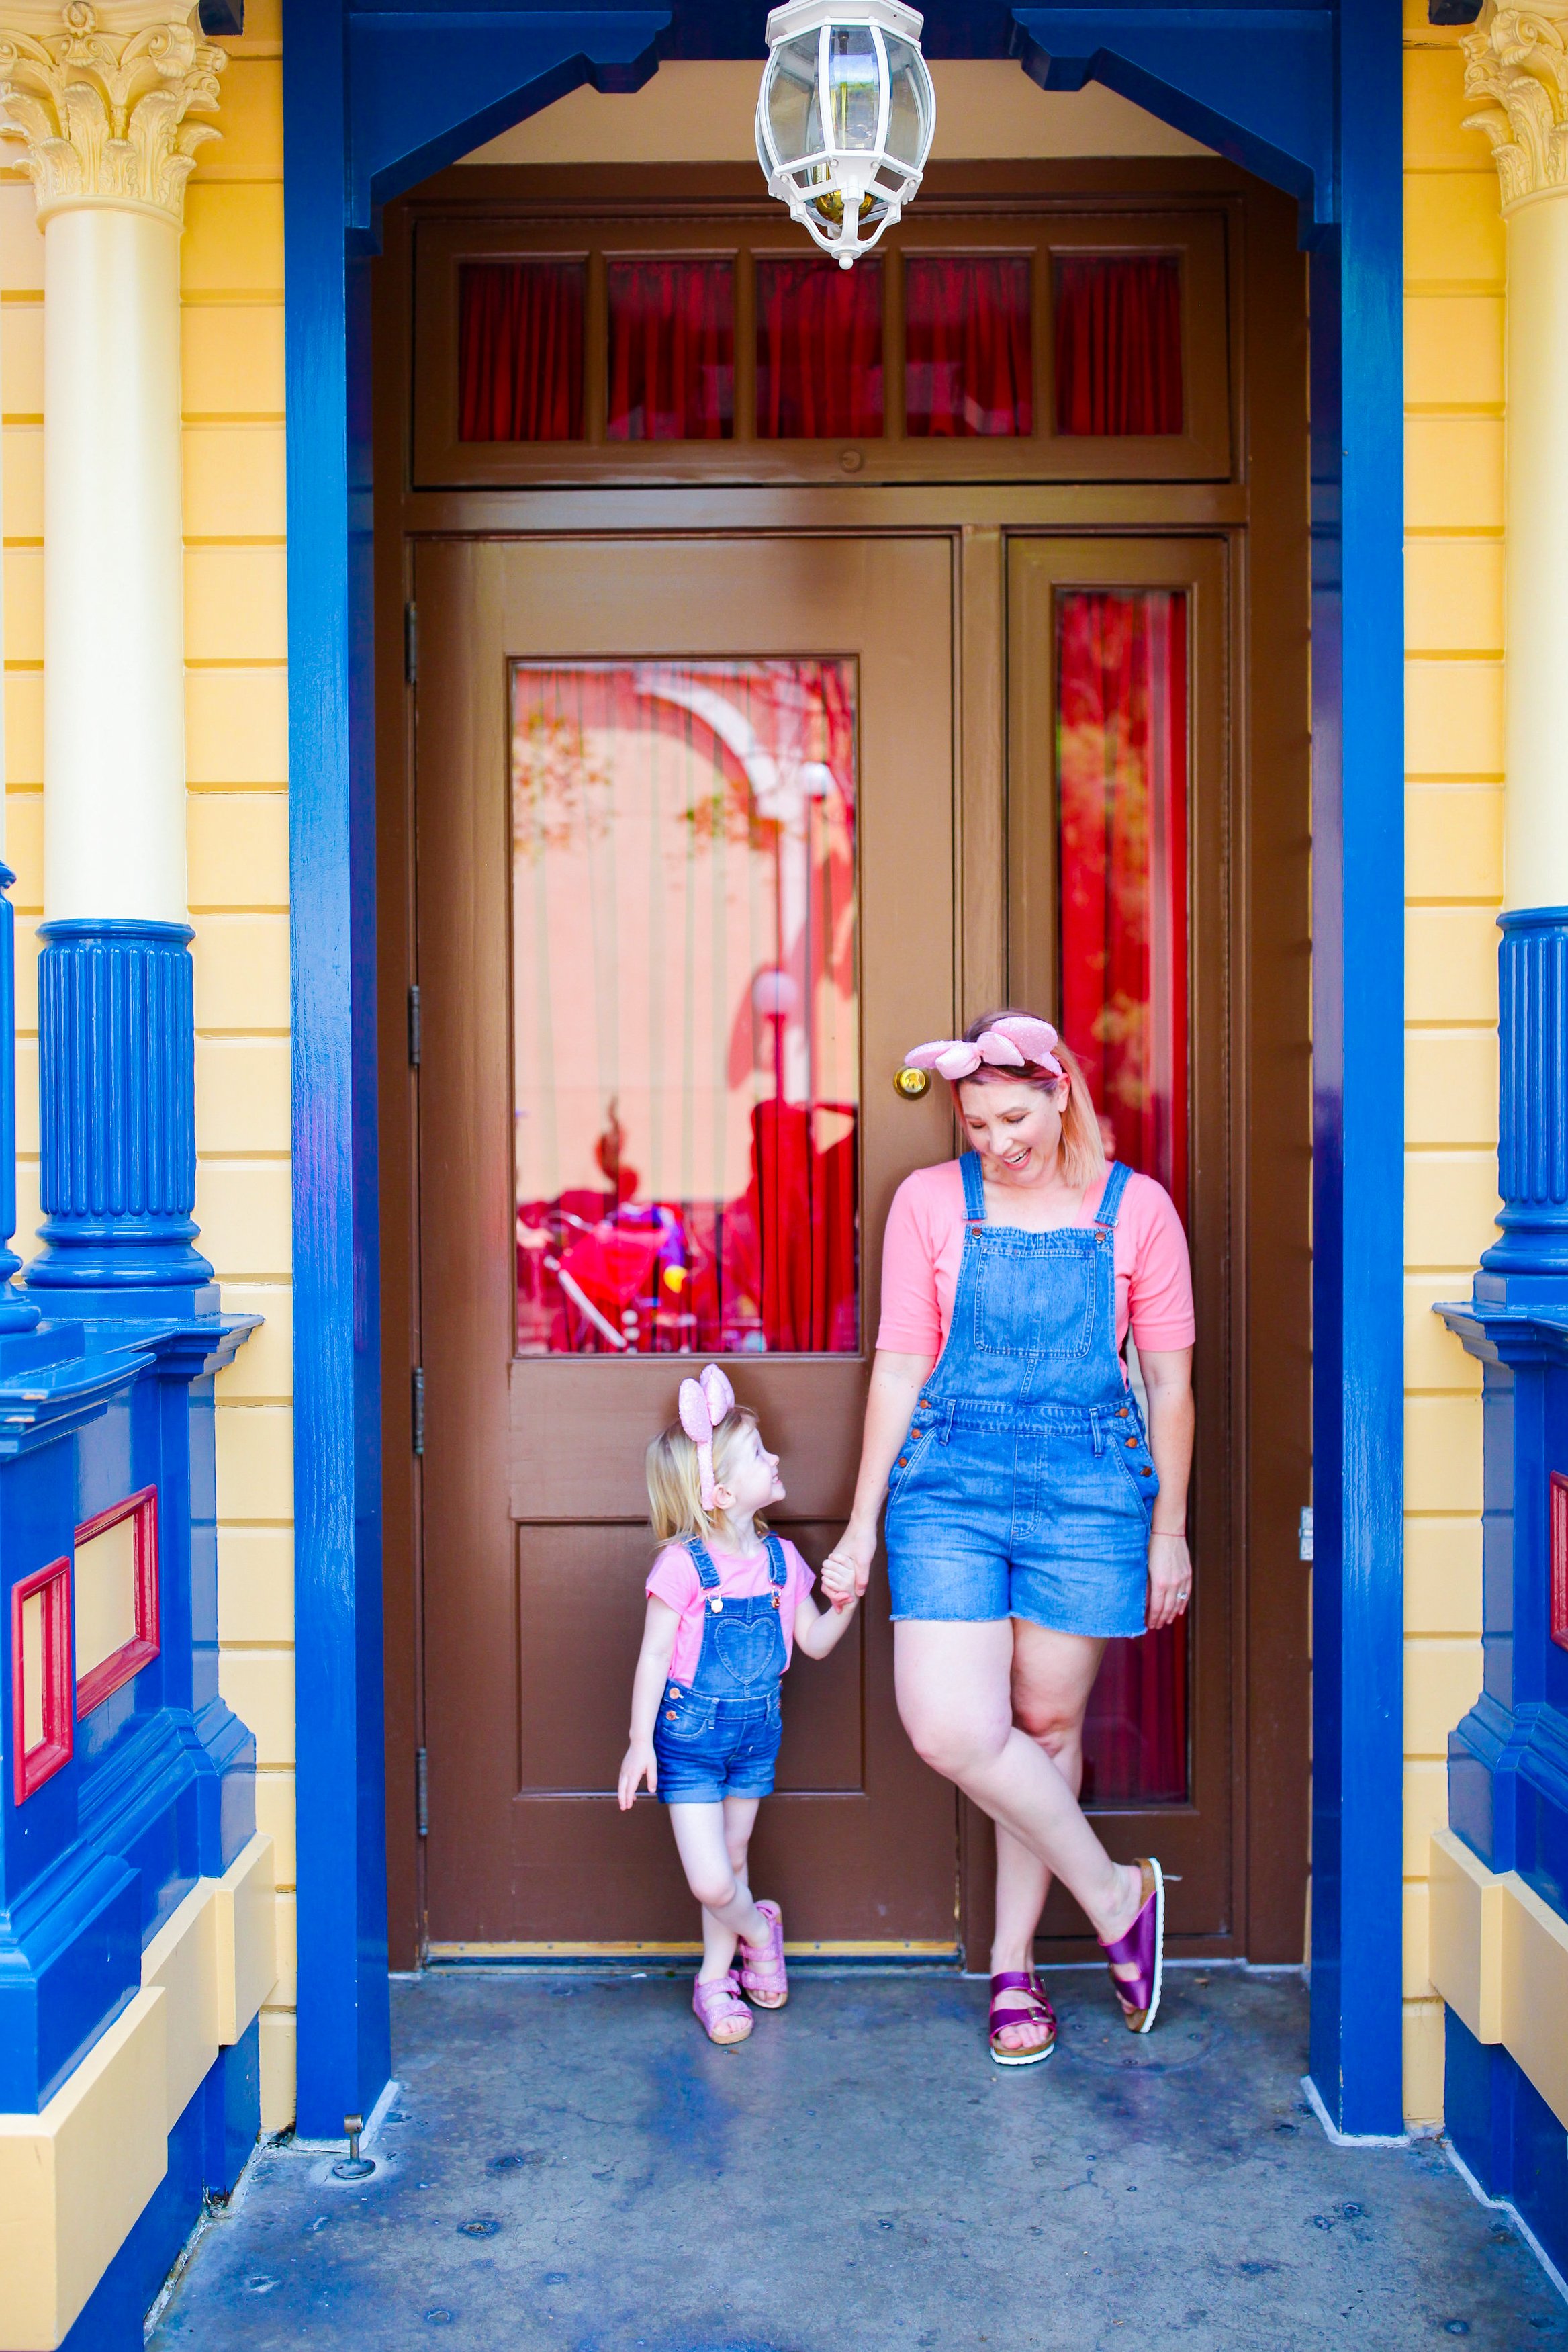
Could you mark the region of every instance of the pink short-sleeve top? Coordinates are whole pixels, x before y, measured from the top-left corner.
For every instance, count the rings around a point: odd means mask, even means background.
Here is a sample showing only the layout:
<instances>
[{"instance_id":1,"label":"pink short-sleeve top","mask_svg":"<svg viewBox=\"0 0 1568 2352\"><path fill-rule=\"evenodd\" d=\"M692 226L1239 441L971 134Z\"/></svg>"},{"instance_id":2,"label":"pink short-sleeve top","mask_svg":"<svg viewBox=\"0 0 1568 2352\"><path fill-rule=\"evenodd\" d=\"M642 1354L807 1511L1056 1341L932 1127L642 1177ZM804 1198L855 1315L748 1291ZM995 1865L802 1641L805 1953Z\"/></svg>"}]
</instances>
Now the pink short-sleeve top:
<instances>
[{"instance_id":1,"label":"pink short-sleeve top","mask_svg":"<svg viewBox=\"0 0 1568 2352\"><path fill-rule=\"evenodd\" d=\"M950 1324L964 1242L966 1216L961 1167L956 1160L915 1171L904 1181L894 1197L884 1234L879 1349L937 1358ZM1118 1346L1130 1330L1140 1352L1178 1349L1194 1344L1196 1334L1189 1255L1183 1227L1171 1197L1155 1179L1134 1171L1128 1178L1113 1234ZM1103 1179L1087 1192L1078 1224L1092 1225L1105 1185Z\"/></svg>"},{"instance_id":2,"label":"pink short-sleeve top","mask_svg":"<svg viewBox=\"0 0 1568 2352\"><path fill-rule=\"evenodd\" d=\"M700 1655L707 1601L692 1553L684 1544L674 1543L660 1551L646 1579L645 1591L676 1610L679 1618L670 1671L671 1680L687 1683L695 1675ZM718 1576L717 1598L740 1600L768 1595L771 1588L771 1570L766 1548L742 1556L708 1544L708 1553ZM792 1654L795 1619L800 1603L812 1590L815 1579L792 1541L781 1538L788 1579L779 1599L787 1667Z\"/></svg>"}]
</instances>

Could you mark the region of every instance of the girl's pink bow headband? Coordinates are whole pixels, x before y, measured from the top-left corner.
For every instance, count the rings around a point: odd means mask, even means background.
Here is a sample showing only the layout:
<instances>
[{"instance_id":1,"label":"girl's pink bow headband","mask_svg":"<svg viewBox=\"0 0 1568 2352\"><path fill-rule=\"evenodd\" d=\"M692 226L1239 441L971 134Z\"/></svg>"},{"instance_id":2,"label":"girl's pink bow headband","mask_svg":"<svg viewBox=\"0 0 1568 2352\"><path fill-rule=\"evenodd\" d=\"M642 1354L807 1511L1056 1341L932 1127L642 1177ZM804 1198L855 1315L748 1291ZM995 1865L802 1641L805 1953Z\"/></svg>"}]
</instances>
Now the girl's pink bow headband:
<instances>
[{"instance_id":1,"label":"girl's pink bow headband","mask_svg":"<svg viewBox=\"0 0 1568 2352\"><path fill-rule=\"evenodd\" d=\"M933 1069L954 1084L972 1076L983 1064L1003 1069L1021 1068L1030 1064L1061 1077L1067 1074L1053 1051L1059 1042L1058 1033L1049 1023L1024 1015L997 1022L972 1043L961 1040L933 1041L916 1047L905 1055L905 1067Z\"/></svg>"},{"instance_id":2,"label":"girl's pink bow headband","mask_svg":"<svg viewBox=\"0 0 1568 2352\"><path fill-rule=\"evenodd\" d=\"M679 1388L679 1417L682 1427L696 1446L699 1465L701 1507L706 1513L716 1508L716 1494L713 1458L713 1439L716 1429L734 1408L735 1395L728 1379L717 1365L709 1363L696 1379L684 1379Z\"/></svg>"}]
</instances>

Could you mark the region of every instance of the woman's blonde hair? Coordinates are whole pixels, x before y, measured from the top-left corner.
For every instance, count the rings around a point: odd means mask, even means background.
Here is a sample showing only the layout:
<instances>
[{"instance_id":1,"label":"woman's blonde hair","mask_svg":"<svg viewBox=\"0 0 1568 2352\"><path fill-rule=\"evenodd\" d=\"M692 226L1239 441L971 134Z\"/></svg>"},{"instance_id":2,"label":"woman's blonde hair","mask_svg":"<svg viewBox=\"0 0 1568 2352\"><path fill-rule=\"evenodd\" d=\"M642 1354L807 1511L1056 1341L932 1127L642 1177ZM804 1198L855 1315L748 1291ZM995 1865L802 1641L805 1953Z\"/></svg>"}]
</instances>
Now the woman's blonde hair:
<instances>
[{"instance_id":1,"label":"woman's blonde hair","mask_svg":"<svg viewBox=\"0 0 1568 2352\"><path fill-rule=\"evenodd\" d=\"M653 1531L659 1542L679 1541L694 1536L708 1541L716 1531L716 1518L702 1509L698 1449L677 1418L652 1439L644 1459ZM750 1408L737 1405L716 1425L713 1441L714 1473L716 1483L727 1483L725 1473L746 1433L758 1427L757 1415ZM763 1521L755 1521L758 1533L767 1534Z\"/></svg>"},{"instance_id":2,"label":"woman's blonde hair","mask_svg":"<svg viewBox=\"0 0 1568 2352\"><path fill-rule=\"evenodd\" d=\"M1059 1037L1053 1052L1071 1083L1067 1108L1062 1118L1060 1160L1062 1177L1073 1189L1087 1190L1104 1175L1108 1162L1101 1127L1080 1061ZM1016 1069L984 1064L971 1076L953 1084L954 1102L961 1116L961 1087L1006 1081L1026 1083L1047 1094L1056 1094L1061 1083L1055 1074L1033 1063ZM1019 1008L1002 1008L985 1013L968 1025L964 1034L966 1042L972 1044L1001 1020L1041 1018Z\"/></svg>"}]
</instances>

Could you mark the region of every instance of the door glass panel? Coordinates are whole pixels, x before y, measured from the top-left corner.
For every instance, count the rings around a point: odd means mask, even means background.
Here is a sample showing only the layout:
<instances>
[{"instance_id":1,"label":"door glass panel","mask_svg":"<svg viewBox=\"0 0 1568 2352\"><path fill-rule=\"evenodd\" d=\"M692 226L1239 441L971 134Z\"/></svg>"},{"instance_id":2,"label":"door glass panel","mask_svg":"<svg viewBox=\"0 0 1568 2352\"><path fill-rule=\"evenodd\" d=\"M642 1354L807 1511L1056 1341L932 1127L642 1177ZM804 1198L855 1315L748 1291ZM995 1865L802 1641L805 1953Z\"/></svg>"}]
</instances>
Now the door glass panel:
<instances>
[{"instance_id":1,"label":"door glass panel","mask_svg":"<svg viewBox=\"0 0 1568 2352\"><path fill-rule=\"evenodd\" d=\"M609 378L606 434L610 440L653 441L730 438L734 425L734 267L730 261L651 257L609 261L606 271L609 320Z\"/></svg>"},{"instance_id":2,"label":"door glass panel","mask_svg":"<svg viewBox=\"0 0 1568 2352\"><path fill-rule=\"evenodd\" d=\"M1155 436L1180 434L1184 428L1180 259L1175 255L1081 255L1057 257L1054 310L1056 426L1059 435Z\"/></svg>"},{"instance_id":3,"label":"door glass panel","mask_svg":"<svg viewBox=\"0 0 1568 2352\"><path fill-rule=\"evenodd\" d=\"M906 359L906 429L913 437L1029 435L1034 427L1030 260L1028 256L911 256L905 265Z\"/></svg>"},{"instance_id":4,"label":"door glass panel","mask_svg":"<svg viewBox=\"0 0 1568 2352\"><path fill-rule=\"evenodd\" d=\"M882 263L873 257L847 271L830 259L790 257L757 259L756 429L758 438L877 437L883 433Z\"/></svg>"},{"instance_id":5,"label":"door glass panel","mask_svg":"<svg viewBox=\"0 0 1568 2352\"><path fill-rule=\"evenodd\" d=\"M1187 1202L1187 721L1186 598L1179 591L1063 591L1057 598L1057 747L1061 1030L1082 1061L1112 1154L1166 1185L1185 1220ZM1183 1800L1187 1792L1187 1637L1186 1621L1139 1641L1110 1643L1087 1717L1085 1797L1098 1803Z\"/></svg>"},{"instance_id":6,"label":"door glass panel","mask_svg":"<svg viewBox=\"0 0 1568 2352\"><path fill-rule=\"evenodd\" d=\"M522 1354L733 1351L853 1352L859 1345L854 665L814 659L513 666L513 1002L516 1099L517 1347Z\"/></svg>"},{"instance_id":7,"label":"door glass panel","mask_svg":"<svg viewBox=\"0 0 1568 2352\"><path fill-rule=\"evenodd\" d=\"M547 442L580 440L583 434L583 404L586 266L581 261L528 260L464 264L459 274L459 437L464 441Z\"/></svg>"}]
</instances>

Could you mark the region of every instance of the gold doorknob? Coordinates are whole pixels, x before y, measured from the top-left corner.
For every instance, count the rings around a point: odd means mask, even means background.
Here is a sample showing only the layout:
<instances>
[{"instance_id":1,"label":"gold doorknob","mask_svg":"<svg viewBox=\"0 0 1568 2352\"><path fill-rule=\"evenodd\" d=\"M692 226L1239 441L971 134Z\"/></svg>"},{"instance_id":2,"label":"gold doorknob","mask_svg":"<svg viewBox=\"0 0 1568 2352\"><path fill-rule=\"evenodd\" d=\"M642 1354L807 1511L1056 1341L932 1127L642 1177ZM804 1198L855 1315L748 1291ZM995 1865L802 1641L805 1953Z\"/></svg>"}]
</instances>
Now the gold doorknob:
<instances>
[{"instance_id":1,"label":"gold doorknob","mask_svg":"<svg viewBox=\"0 0 1568 2352\"><path fill-rule=\"evenodd\" d=\"M895 1090L904 1100L914 1101L921 1099L928 1093L931 1084L930 1072L922 1068L903 1067L894 1075L894 1083Z\"/></svg>"}]
</instances>

